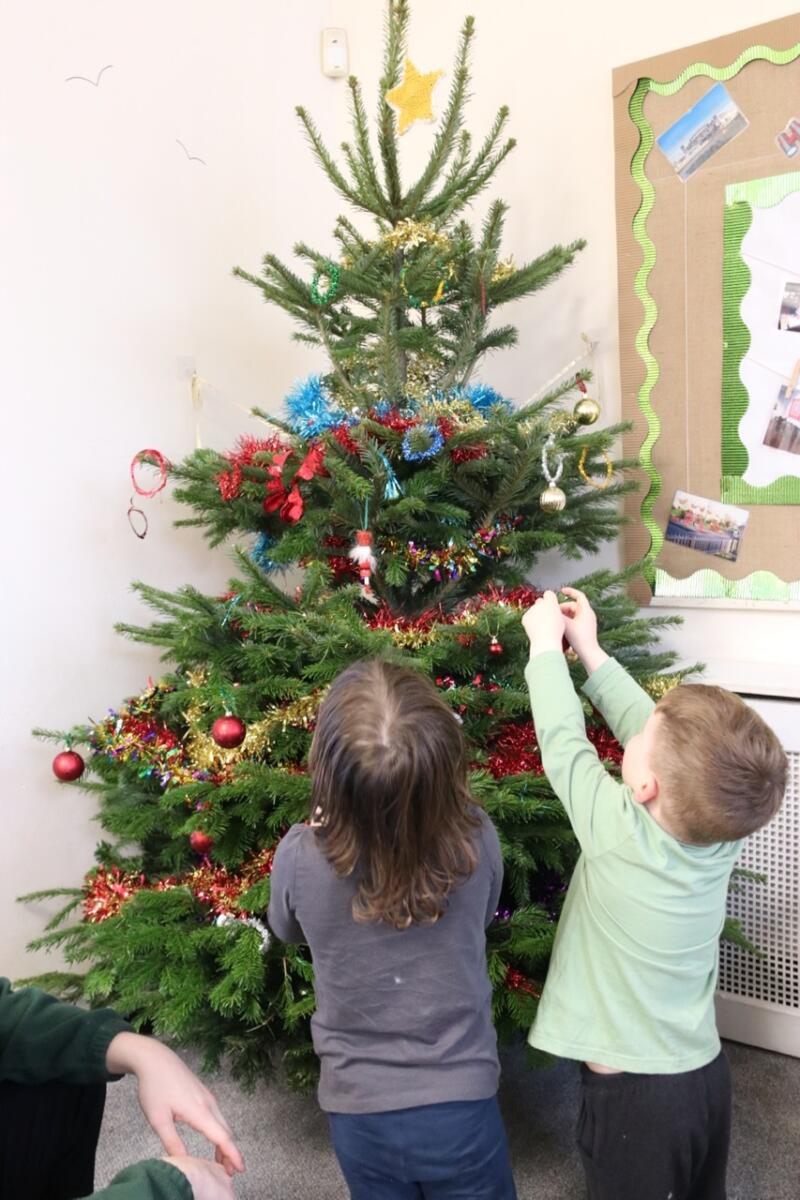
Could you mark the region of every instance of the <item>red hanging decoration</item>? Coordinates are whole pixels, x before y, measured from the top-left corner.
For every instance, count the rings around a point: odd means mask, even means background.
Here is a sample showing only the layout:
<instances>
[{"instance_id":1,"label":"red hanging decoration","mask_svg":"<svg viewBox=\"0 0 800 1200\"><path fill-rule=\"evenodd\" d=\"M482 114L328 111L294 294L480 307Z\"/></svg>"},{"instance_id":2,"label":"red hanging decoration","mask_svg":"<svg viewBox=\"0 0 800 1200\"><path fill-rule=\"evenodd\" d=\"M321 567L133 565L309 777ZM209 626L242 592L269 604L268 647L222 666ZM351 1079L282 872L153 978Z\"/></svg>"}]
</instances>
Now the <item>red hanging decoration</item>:
<instances>
[{"instance_id":1,"label":"red hanging decoration","mask_svg":"<svg viewBox=\"0 0 800 1200\"><path fill-rule=\"evenodd\" d=\"M221 748L232 749L241 745L246 736L246 725L237 717L229 713L217 719L212 726L212 738Z\"/></svg>"},{"instance_id":2,"label":"red hanging decoration","mask_svg":"<svg viewBox=\"0 0 800 1200\"><path fill-rule=\"evenodd\" d=\"M482 316L485 317L487 312L487 297L485 281L482 273L479 278L480 300L480 307Z\"/></svg>"},{"instance_id":3,"label":"red hanging decoration","mask_svg":"<svg viewBox=\"0 0 800 1200\"><path fill-rule=\"evenodd\" d=\"M52 763L52 767L55 777L63 782L71 782L80 778L86 768L82 756L73 750L65 750L56 755Z\"/></svg>"},{"instance_id":4,"label":"red hanging decoration","mask_svg":"<svg viewBox=\"0 0 800 1200\"><path fill-rule=\"evenodd\" d=\"M493 635L490 642L489 649L489 653L498 656L503 654L503 647L495 635Z\"/></svg>"},{"instance_id":5,"label":"red hanging decoration","mask_svg":"<svg viewBox=\"0 0 800 1200\"><path fill-rule=\"evenodd\" d=\"M189 839L192 849L197 853L204 856L208 854L214 843L213 838L205 832L200 830L194 830L190 835Z\"/></svg>"},{"instance_id":6,"label":"red hanging decoration","mask_svg":"<svg viewBox=\"0 0 800 1200\"><path fill-rule=\"evenodd\" d=\"M153 449L144 449L134 455L130 465L130 475L135 492L144 497L152 497L162 490L166 486L169 463L165 456L160 451ZM147 489L140 486L136 477L136 466L143 464L150 466L155 466L159 472L159 479L153 488Z\"/></svg>"}]
</instances>

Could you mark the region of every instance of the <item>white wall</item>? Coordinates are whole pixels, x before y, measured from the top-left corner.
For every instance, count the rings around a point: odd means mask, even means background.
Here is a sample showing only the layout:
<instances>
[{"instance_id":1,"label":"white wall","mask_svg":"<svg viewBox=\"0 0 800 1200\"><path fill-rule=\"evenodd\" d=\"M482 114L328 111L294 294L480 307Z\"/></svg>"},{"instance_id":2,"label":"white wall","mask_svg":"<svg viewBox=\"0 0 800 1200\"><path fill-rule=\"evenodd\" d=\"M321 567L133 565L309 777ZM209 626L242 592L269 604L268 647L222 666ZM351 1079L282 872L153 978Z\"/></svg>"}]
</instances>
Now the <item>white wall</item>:
<instances>
[{"instance_id":1,"label":"white wall","mask_svg":"<svg viewBox=\"0 0 800 1200\"><path fill-rule=\"evenodd\" d=\"M29 974L52 960L23 954L24 942L41 931L41 910L15 907L13 897L31 888L80 882L96 838L90 799L56 784L50 773L51 750L28 736L34 724L57 727L101 715L158 670L156 654L115 637L113 622L145 618L128 588L135 577L168 588L188 581L213 590L227 578L225 552L207 553L199 536L170 528L177 509L166 494L147 502L151 533L140 543L127 527L128 464L134 451L152 445L176 460L194 447L195 423L177 361L190 356L217 391L208 393L202 427L204 442L223 448L251 424L235 405L276 407L292 380L316 366L312 355L289 341L290 323L229 274L235 262L255 270L266 248L286 255L297 237L324 247L339 205L298 134L292 106L305 102L334 146L344 133L345 83L320 76L317 34L323 25L343 25L349 33L352 66L371 97L378 77L383 6L376 0L308 0L290 5L251 0L144 0L128 6L103 0L7 0L1 54L3 214L2 372L5 569L3 590L5 799L0 887L1 971L13 975ZM415 7L410 51L421 70L448 66L459 23L470 10L479 18L471 127L479 134L502 101L512 106L512 131L521 144L499 177L499 189L512 205L507 244L518 260L581 234L591 243L569 276L515 314L521 330L520 349L496 360L485 376L522 400L578 352L582 329L600 340L599 388L609 422L618 415L612 132L610 72L615 65L745 26L756 16L747 0L677 1L644 10L631 0L603 6L584 0L549 6L524 0L447 0ZM743 640L760 662L799 653L782 613L691 612L684 636L688 657L741 658ZM403 139L409 163L424 154L431 130L418 126ZM795 4L768 0L763 19L789 14ZM93 75L110 62L98 88L65 77ZM208 165L187 161L176 137Z\"/></svg>"}]
</instances>

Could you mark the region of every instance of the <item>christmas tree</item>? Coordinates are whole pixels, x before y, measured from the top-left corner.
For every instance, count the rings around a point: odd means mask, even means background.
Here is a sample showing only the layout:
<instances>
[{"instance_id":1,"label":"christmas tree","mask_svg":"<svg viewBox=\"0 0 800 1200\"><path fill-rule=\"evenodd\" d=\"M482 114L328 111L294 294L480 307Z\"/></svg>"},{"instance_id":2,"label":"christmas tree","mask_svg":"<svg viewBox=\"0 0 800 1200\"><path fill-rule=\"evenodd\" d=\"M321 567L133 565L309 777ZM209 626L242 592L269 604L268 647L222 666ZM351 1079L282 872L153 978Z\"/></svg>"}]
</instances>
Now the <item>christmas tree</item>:
<instances>
[{"instance_id":1,"label":"christmas tree","mask_svg":"<svg viewBox=\"0 0 800 1200\"><path fill-rule=\"evenodd\" d=\"M222 597L137 587L157 617L152 625L120 627L129 637L162 648L169 673L95 725L74 728L54 765L61 779L77 779L89 765L78 785L96 795L106 836L83 888L63 890L66 903L36 945L60 945L75 972L55 972L37 981L62 994L115 1005L142 1026L203 1048L210 1063L224 1054L245 1081L280 1063L294 1083L308 1083L316 1072L308 1025L314 1005L313 972L306 948L278 944L264 926L273 849L288 826L308 815L307 756L318 706L329 682L351 662L380 654L430 675L461 721L472 753L472 789L498 826L507 870L503 899L487 939L497 1030L506 1039L530 1025L575 847L566 818L542 771L522 675L527 650L519 615L538 593L525 581L540 552L554 547L573 561L616 534L623 465L610 459L618 428L596 428L597 406L585 392L587 373L573 373L545 396L517 408L475 375L486 354L515 344L516 329L495 319L499 309L546 286L570 265L583 244L577 241L516 266L502 246L505 205L494 199L477 233L463 215L512 149L504 107L477 147L464 126L473 20L464 22L447 97L426 165L410 186L402 182L397 139L411 122L430 113L437 73L420 74L406 57L408 3L392 0L374 141L357 79L349 80L353 134L336 161L303 108L297 114L325 175L356 214L337 218L329 252L299 243L295 268L268 253L260 275L236 272L292 317L300 340L327 352L329 369L298 384L286 399L282 420L264 412L265 436L244 438L228 453L200 449L169 471L190 514L182 523L202 526L211 545L233 540L237 574ZM676 681L669 655L653 651L657 622L637 619L618 578L600 572L579 582L599 608L605 645L657 696ZM621 750L595 713L586 711L590 737L612 770Z\"/></svg>"}]
</instances>

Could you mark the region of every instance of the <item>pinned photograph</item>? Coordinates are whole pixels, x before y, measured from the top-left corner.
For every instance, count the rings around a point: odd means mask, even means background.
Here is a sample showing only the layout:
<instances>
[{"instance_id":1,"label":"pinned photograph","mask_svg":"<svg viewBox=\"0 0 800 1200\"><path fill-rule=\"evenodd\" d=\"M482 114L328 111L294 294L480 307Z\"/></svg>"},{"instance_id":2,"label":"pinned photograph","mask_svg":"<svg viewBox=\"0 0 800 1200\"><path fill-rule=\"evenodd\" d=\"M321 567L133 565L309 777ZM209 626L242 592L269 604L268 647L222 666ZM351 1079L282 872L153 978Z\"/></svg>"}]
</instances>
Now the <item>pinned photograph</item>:
<instances>
[{"instance_id":1,"label":"pinned photograph","mask_svg":"<svg viewBox=\"0 0 800 1200\"><path fill-rule=\"evenodd\" d=\"M800 386L783 385L779 390L778 394L763 441L766 446L793 454L800 454Z\"/></svg>"},{"instance_id":2,"label":"pinned photograph","mask_svg":"<svg viewBox=\"0 0 800 1200\"><path fill-rule=\"evenodd\" d=\"M668 525L665 536L667 541L732 561L736 561L749 516L748 510L676 490L672 503Z\"/></svg>"},{"instance_id":3,"label":"pinned photograph","mask_svg":"<svg viewBox=\"0 0 800 1200\"><path fill-rule=\"evenodd\" d=\"M782 331L800 332L800 282L787 282L784 289L778 322L778 328Z\"/></svg>"},{"instance_id":4,"label":"pinned photograph","mask_svg":"<svg viewBox=\"0 0 800 1200\"><path fill-rule=\"evenodd\" d=\"M800 148L800 120L793 117L788 122L784 129L778 134L776 140L780 148L787 157L791 158L795 156Z\"/></svg>"},{"instance_id":5,"label":"pinned photograph","mask_svg":"<svg viewBox=\"0 0 800 1200\"><path fill-rule=\"evenodd\" d=\"M713 86L701 99L656 140L658 145L682 181L686 181L708 160L734 138L748 127L748 122L724 85L720 83Z\"/></svg>"}]
</instances>

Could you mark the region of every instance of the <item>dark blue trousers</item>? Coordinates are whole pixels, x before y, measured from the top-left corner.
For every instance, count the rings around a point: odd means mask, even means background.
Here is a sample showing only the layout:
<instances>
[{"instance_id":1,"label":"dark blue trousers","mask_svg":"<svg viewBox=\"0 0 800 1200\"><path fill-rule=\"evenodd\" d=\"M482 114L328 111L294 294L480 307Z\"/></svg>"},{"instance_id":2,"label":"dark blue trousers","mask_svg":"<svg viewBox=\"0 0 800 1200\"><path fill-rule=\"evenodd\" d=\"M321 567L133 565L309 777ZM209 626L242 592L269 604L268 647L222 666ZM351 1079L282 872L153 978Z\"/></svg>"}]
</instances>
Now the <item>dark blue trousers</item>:
<instances>
[{"instance_id":1,"label":"dark blue trousers","mask_svg":"<svg viewBox=\"0 0 800 1200\"><path fill-rule=\"evenodd\" d=\"M350 1190L351 1200L517 1200L511 1169L506 1134L495 1097L486 1100L444 1103L373 1114L328 1114L334 1150Z\"/></svg>"}]
</instances>

